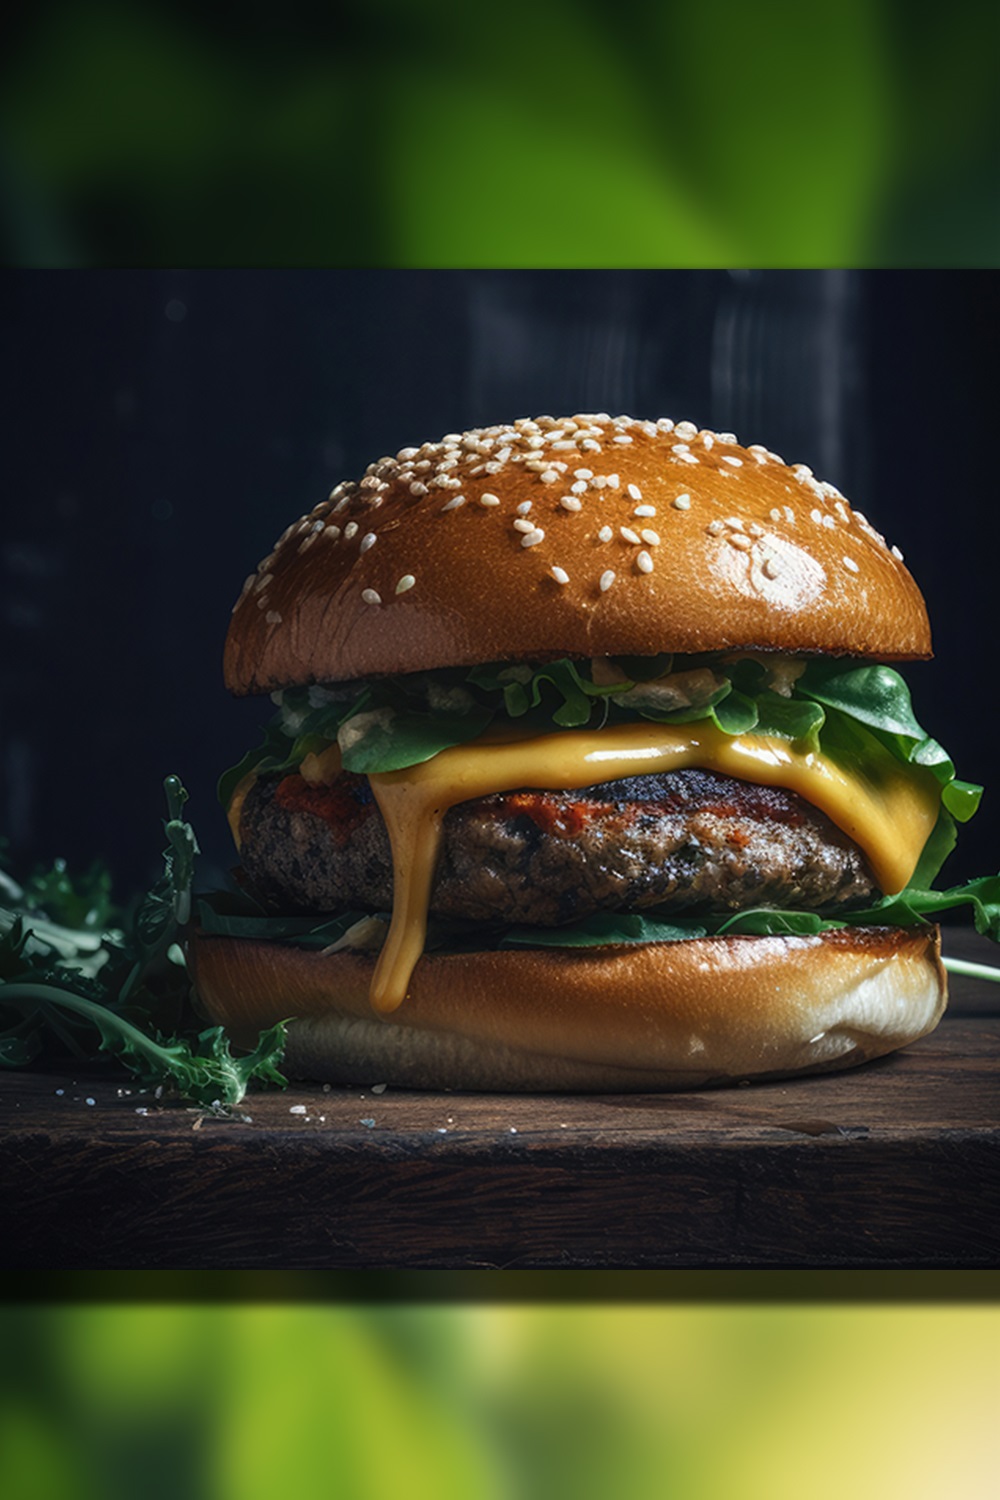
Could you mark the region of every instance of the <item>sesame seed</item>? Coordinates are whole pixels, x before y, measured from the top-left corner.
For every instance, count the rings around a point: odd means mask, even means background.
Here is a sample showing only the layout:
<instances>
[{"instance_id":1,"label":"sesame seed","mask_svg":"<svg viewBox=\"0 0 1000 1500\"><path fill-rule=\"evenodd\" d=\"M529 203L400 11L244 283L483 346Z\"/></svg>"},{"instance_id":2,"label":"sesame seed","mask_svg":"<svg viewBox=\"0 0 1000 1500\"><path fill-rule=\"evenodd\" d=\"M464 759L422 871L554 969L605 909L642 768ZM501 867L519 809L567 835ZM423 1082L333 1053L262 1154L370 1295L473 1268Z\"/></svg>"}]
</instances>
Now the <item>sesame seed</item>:
<instances>
[{"instance_id":1,"label":"sesame seed","mask_svg":"<svg viewBox=\"0 0 1000 1500\"><path fill-rule=\"evenodd\" d=\"M373 605L380 605L382 601L381 597L377 591L371 588L367 588L362 591L362 599L366 604Z\"/></svg>"},{"instance_id":2,"label":"sesame seed","mask_svg":"<svg viewBox=\"0 0 1000 1500\"><path fill-rule=\"evenodd\" d=\"M791 507L786 505L783 509L786 521L790 524L794 524L794 513Z\"/></svg>"},{"instance_id":3,"label":"sesame seed","mask_svg":"<svg viewBox=\"0 0 1000 1500\"><path fill-rule=\"evenodd\" d=\"M685 442L684 442L671 445L671 451L680 455L687 454L689 451L689 445Z\"/></svg>"},{"instance_id":4,"label":"sesame seed","mask_svg":"<svg viewBox=\"0 0 1000 1500\"><path fill-rule=\"evenodd\" d=\"M500 502L499 498L495 494L488 492L484 492L479 498L479 503L483 506L489 508L499 506Z\"/></svg>"},{"instance_id":5,"label":"sesame seed","mask_svg":"<svg viewBox=\"0 0 1000 1500\"><path fill-rule=\"evenodd\" d=\"M549 467L543 472L539 476L543 483L552 483L557 481L560 477L558 471Z\"/></svg>"},{"instance_id":6,"label":"sesame seed","mask_svg":"<svg viewBox=\"0 0 1000 1500\"><path fill-rule=\"evenodd\" d=\"M629 445L633 443L633 438L626 434L619 434L614 437L613 441L617 444L624 445Z\"/></svg>"},{"instance_id":7,"label":"sesame seed","mask_svg":"<svg viewBox=\"0 0 1000 1500\"><path fill-rule=\"evenodd\" d=\"M747 524L747 531L752 536L758 538L765 534L763 527L753 521Z\"/></svg>"},{"instance_id":8,"label":"sesame seed","mask_svg":"<svg viewBox=\"0 0 1000 1500\"><path fill-rule=\"evenodd\" d=\"M581 468L574 471L574 479L585 481L593 478L593 471L588 468Z\"/></svg>"},{"instance_id":9,"label":"sesame seed","mask_svg":"<svg viewBox=\"0 0 1000 1500\"><path fill-rule=\"evenodd\" d=\"M823 518L822 514L818 508L813 508L810 512L810 519L817 524L822 524Z\"/></svg>"},{"instance_id":10,"label":"sesame seed","mask_svg":"<svg viewBox=\"0 0 1000 1500\"><path fill-rule=\"evenodd\" d=\"M769 518L776 523L782 519L782 512L776 507L772 507L769 512Z\"/></svg>"},{"instance_id":11,"label":"sesame seed","mask_svg":"<svg viewBox=\"0 0 1000 1500\"><path fill-rule=\"evenodd\" d=\"M512 524L514 529L525 534L533 532L535 529L534 523L521 517L517 517Z\"/></svg>"},{"instance_id":12,"label":"sesame seed","mask_svg":"<svg viewBox=\"0 0 1000 1500\"><path fill-rule=\"evenodd\" d=\"M834 529L836 525L836 521L835 517L829 514L825 514L822 519L822 524L828 529Z\"/></svg>"},{"instance_id":13,"label":"sesame seed","mask_svg":"<svg viewBox=\"0 0 1000 1500\"><path fill-rule=\"evenodd\" d=\"M743 460L733 455L723 455L721 460L725 463L733 467L741 467L743 464Z\"/></svg>"},{"instance_id":14,"label":"sesame seed","mask_svg":"<svg viewBox=\"0 0 1000 1500\"><path fill-rule=\"evenodd\" d=\"M271 624L280 624L282 621L282 615L276 611L269 611L265 617L266 623Z\"/></svg>"},{"instance_id":15,"label":"sesame seed","mask_svg":"<svg viewBox=\"0 0 1000 1500\"><path fill-rule=\"evenodd\" d=\"M466 498L464 495L459 495L452 498L441 507L441 512L443 513L455 510L465 504Z\"/></svg>"},{"instance_id":16,"label":"sesame seed","mask_svg":"<svg viewBox=\"0 0 1000 1500\"><path fill-rule=\"evenodd\" d=\"M376 534L372 532L368 532L362 539L359 549L360 553L364 553L374 545L377 539Z\"/></svg>"},{"instance_id":17,"label":"sesame seed","mask_svg":"<svg viewBox=\"0 0 1000 1500\"><path fill-rule=\"evenodd\" d=\"M606 592L611 586L615 580L616 575L614 571L609 569L602 573L599 582L599 587L601 592Z\"/></svg>"},{"instance_id":18,"label":"sesame seed","mask_svg":"<svg viewBox=\"0 0 1000 1500\"><path fill-rule=\"evenodd\" d=\"M568 439L561 439L551 443L551 447L553 451L575 451L576 447L575 441Z\"/></svg>"},{"instance_id":19,"label":"sesame seed","mask_svg":"<svg viewBox=\"0 0 1000 1500\"><path fill-rule=\"evenodd\" d=\"M892 555L900 561L904 561L904 556L901 550L894 544L891 549Z\"/></svg>"},{"instance_id":20,"label":"sesame seed","mask_svg":"<svg viewBox=\"0 0 1000 1500\"><path fill-rule=\"evenodd\" d=\"M751 538L741 533L732 534L727 537L728 542L734 547L742 551L749 551L752 546Z\"/></svg>"},{"instance_id":21,"label":"sesame seed","mask_svg":"<svg viewBox=\"0 0 1000 1500\"><path fill-rule=\"evenodd\" d=\"M587 490L588 486L586 480L577 480L571 487L571 493L575 495L584 494Z\"/></svg>"},{"instance_id":22,"label":"sesame seed","mask_svg":"<svg viewBox=\"0 0 1000 1500\"><path fill-rule=\"evenodd\" d=\"M605 525L599 530L598 537L601 542L607 542L611 540L613 536L613 532L610 526Z\"/></svg>"},{"instance_id":23,"label":"sesame seed","mask_svg":"<svg viewBox=\"0 0 1000 1500\"><path fill-rule=\"evenodd\" d=\"M529 500L520 503L516 508L517 515L522 516L526 516L531 510L532 506L532 502Z\"/></svg>"},{"instance_id":24,"label":"sesame seed","mask_svg":"<svg viewBox=\"0 0 1000 1500\"><path fill-rule=\"evenodd\" d=\"M509 446L505 446L498 451L496 457L496 461L500 464L505 463L510 457L512 450Z\"/></svg>"},{"instance_id":25,"label":"sesame seed","mask_svg":"<svg viewBox=\"0 0 1000 1500\"><path fill-rule=\"evenodd\" d=\"M660 539L659 534L653 530L649 529L643 529L640 534L643 541L650 545L654 546L659 545Z\"/></svg>"},{"instance_id":26,"label":"sesame seed","mask_svg":"<svg viewBox=\"0 0 1000 1500\"><path fill-rule=\"evenodd\" d=\"M410 574L405 574L399 580L395 588L395 594L399 595L407 591L413 587L416 581L414 575Z\"/></svg>"},{"instance_id":27,"label":"sesame seed","mask_svg":"<svg viewBox=\"0 0 1000 1500\"><path fill-rule=\"evenodd\" d=\"M569 575L565 570L558 566L553 566L550 570L552 576L559 585L566 585L569 581Z\"/></svg>"},{"instance_id":28,"label":"sesame seed","mask_svg":"<svg viewBox=\"0 0 1000 1500\"><path fill-rule=\"evenodd\" d=\"M715 435L718 442L722 443L733 444L735 445L738 441L736 435L730 432L720 432Z\"/></svg>"},{"instance_id":29,"label":"sesame seed","mask_svg":"<svg viewBox=\"0 0 1000 1500\"><path fill-rule=\"evenodd\" d=\"M706 431L701 434L702 441L706 450L711 450L714 444L714 435L710 432Z\"/></svg>"},{"instance_id":30,"label":"sesame seed","mask_svg":"<svg viewBox=\"0 0 1000 1500\"><path fill-rule=\"evenodd\" d=\"M670 433L674 428L674 424L671 419L663 417L657 420L656 425L658 431L662 433Z\"/></svg>"},{"instance_id":31,"label":"sesame seed","mask_svg":"<svg viewBox=\"0 0 1000 1500\"><path fill-rule=\"evenodd\" d=\"M620 534L624 540L637 545L641 540L639 535L631 528L623 526L619 528Z\"/></svg>"},{"instance_id":32,"label":"sesame seed","mask_svg":"<svg viewBox=\"0 0 1000 1500\"><path fill-rule=\"evenodd\" d=\"M609 487L615 489L619 488L619 475L616 473L607 476L607 483Z\"/></svg>"},{"instance_id":33,"label":"sesame seed","mask_svg":"<svg viewBox=\"0 0 1000 1500\"><path fill-rule=\"evenodd\" d=\"M630 498L636 501L640 501L642 498L642 493L639 487L633 483L630 483L627 487L627 492Z\"/></svg>"},{"instance_id":34,"label":"sesame seed","mask_svg":"<svg viewBox=\"0 0 1000 1500\"><path fill-rule=\"evenodd\" d=\"M695 424L686 420L677 424L674 430L681 438L686 440L693 438L697 435L698 430Z\"/></svg>"},{"instance_id":35,"label":"sesame seed","mask_svg":"<svg viewBox=\"0 0 1000 1500\"><path fill-rule=\"evenodd\" d=\"M359 529L358 523L351 521L345 526L343 534L345 540L351 540L357 533Z\"/></svg>"},{"instance_id":36,"label":"sesame seed","mask_svg":"<svg viewBox=\"0 0 1000 1500\"><path fill-rule=\"evenodd\" d=\"M706 529L711 536L716 536L725 530L726 523L717 519L709 523Z\"/></svg>"},{"instance_id":37,"label":"sesame seed","mask_svg":"<svg viewBox=\"0 0 1000 1500\"><path fill-rule=\"evenodd\" d=\"M482 466L485 473L492 475L501 471L503 465L500 461L492 460Z\"/></svg>"},{"instance_id":38,"label":"sesame seed","mask_svg":"<svg viewBox=\"0 0 1000 1500\"><path fill-rule=\"evenodd\" d=\"M744 530L742 518L732 516L725 519L724 525L737 532Z\"/></svg>"},{"instance_id":39,"label":"sesame seed","mask_svg":"<svg viewBox=\"0 0 1000 1500\"><path fill-rule=\"evenodd\" d=\"M545 532L540 529L533 529L526 534L522 536L521 546L525 548L532 547L542 542L545 536Z\"/></svg>"},{"instance_id":40,"label":"sesame seed","mask_svg":"<svg viewBox=\"0 0 1000 1500\"><path fill-rule=\"evenodd\" d=\"M680 510L685 510L690 509L691 503L690 495L685 492L675 497L672 503L673 507Z\"/></svg>"},{"instance_id":41,"label":"sesame seed","mask_svg":"<svg viewBox=\"0 0 1000 1500\"><path fill-rule=\"evenodd\" d=\"M570 512L579 512L582 508L582 502L574 495L566 495L561 498L559 503L561 507Z\"/></svg>"},{"instance_id":42,"label":"sesame seed","mask_svg":"<svg viewBox=\"0 0 1000 1500\"><path fill-rule=\"evenodd\" d=\"M591 487L596 490L601 490L607 487L609 482L608 477L604 475L596 475L591 481Z\"/></svg>"},{"instance_id":43,"label":"sesame seed","mask_svg":"<svg viewBox=\"0 0 1000 1500\"><path fill-rule=\"evenodd\" d=\"M653 571L654 564L650 554L644 550L638 553L636 559L636 566L642 572L647 574Z\"/></svg>"},{"instance_id":44,"label":"sesame seed","mask_svg":"<svg viewBox=\"0 0 1000 1500\"><path fill-rule=\"evenodd\" d=\"M858 573L860 571L858 563L852 558L845 555L842 560L844 564L844 566L854 573Z\"/></svg>"},{"instance_id":45,"label":"sesame seed","mask_svg":"<svg viewBox=\"0 0 1000 1500\"><path fill-rule=\"evenodd\" d=\"M582 450L592 452L601 452L601 447L600 443L591 438L586 438L581 443Z\"/></svg>"},{"instance_id":46,"label":"sesame seed","mask_svg":"<svg viewBox=\"0 0 1000 1500\"><path fill-rule=\"evenodd\" d=\"M634 516L641 518L649 518L656 515L656 509L653 505L644 504L636 507L633 512Z\"/></svg>"}]
</instances>

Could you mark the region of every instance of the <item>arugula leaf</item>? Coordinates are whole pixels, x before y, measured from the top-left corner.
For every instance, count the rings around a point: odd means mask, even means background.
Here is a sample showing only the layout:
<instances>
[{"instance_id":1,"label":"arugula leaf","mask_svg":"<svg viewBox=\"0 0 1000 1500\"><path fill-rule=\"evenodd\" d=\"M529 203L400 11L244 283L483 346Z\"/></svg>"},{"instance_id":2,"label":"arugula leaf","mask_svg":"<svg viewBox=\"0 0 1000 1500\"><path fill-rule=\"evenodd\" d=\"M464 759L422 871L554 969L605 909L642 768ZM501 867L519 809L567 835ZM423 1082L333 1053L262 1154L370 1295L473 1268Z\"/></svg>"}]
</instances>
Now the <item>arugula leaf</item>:
<instances>
[{"instance_id":1,"label":"arugula leaf","mask_svg":"<svg viewBox=\"0 0 1000 1500\"><path fill-rule=\"evenodd\" d=\"M497 947L582 947L676 941L705 935L709 928L696 923L655 918L641 913L621 913L605 912L595 914L583 921L560 928L513 927L505 931L498 941Z\"/></svg>"},{"instance_id":2,"label":"arugula leaf","mask_svg":"<svg viewBox=\"0 0 1000 1500\"><path fill-rule=\"evenodd\" d=\"M420 713L377 710L350 720L350 730L359 725L357 737L349 740L343 751L343 765L346 770L362 774L393 771L426 761L444 749L467 742L483 732L493 716L487 709L475 709L464 713Z\"/></svg>"},{"instance_id":3,"label":"arugula leaf","mask_svg":"<svg viewBox=\"0 0 1000 1500\"><path fill-rule=\"evenodd\" d=\"M112 1052L128 1066L145 1088L172 1086L182 1097L206 1106L235 1105L243 1099L251 1076L282 1084L286 1081L276 1067L284 1044L284 1024L280 1024L261 1034L256 1049L242 1058L233 1058L222 1026L201 1030L193 1044L187 1039L164 1040L155 1029L144 1031L105 1005L82 996L65 987L32 980L6 985L0 997L4 1004L28 1006L44 1022L50 1007L66 1010L89 1021L98 1032L100 1049ZM7 1047L0 1057L8 1066L17 1054ZM31 1061L33 1055L24 1054L22 1061Z\"/></svg>"},{"instance_id":4,"label":"arugula leaf","mask_svg":"<svg viewBox=\"0 0 1000 1500\"><path fill-rule=\"evenodd\" d=\"M199 1104L232 1106L242 1099L249 1081L284 1082L278 1070L286 1032L282 1024L265 1033L248 1056L234 1058L222 1028L206 1028L194 1010L183 945L191 912L194 863L199 847L193 830L182 815L188 794L175 776L164 781L168 805L163 875L121 928L98 929L94 913L111 914L110 895L102 906L94 897L111 890L103 878L86 877L78 889L58 864L51 876L34 877L22 888L7 875L2 883L0 913L0 1066L26 1066L53 1042L81 1059L110 1051L148 1086L167 1088ZM169 1016L178 1035L164 1036L159 1021Z\"/></svg>"},{"instance_id":5,"label":"arugula leaf","mask_svg":"<svg viewBox=\"0 0 1000 1500\"><path fill-rule=\"evenodd\" d=\"M899 673L884 664L846 665L842 662L816 659L810 662L796 686L797 692L870 729L898 761L930 770L942 785L942 799L947 810L960 821L967 821L976 811L983 788L955 779L955 767L942 746L926 734L915 718L908 686Z\"/></svg>"}]
</instances>

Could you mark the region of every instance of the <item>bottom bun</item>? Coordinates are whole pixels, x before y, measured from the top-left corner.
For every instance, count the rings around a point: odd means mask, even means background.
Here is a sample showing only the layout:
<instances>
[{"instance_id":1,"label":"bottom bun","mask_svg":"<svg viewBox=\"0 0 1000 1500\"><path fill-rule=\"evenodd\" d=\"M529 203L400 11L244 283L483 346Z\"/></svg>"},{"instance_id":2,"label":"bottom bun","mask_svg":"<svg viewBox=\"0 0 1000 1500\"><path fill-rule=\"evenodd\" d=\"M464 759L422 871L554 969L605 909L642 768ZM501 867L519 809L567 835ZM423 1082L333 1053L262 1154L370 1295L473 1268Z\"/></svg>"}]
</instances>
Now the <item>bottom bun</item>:
<instances>
[{"instance_id":1,"label":"bottom bun","mask_svg":"<svg viewBox=\"0 0 1000 1500\"><path fill-rule=\"evenodd\" d=\"M815 936L726 936L667 943L580 949L520 949L422 956L403 1005L386 1020L373 1014L367 998L375 957L350 951L326 954L261 941L197 936L192 953L197 988L211 1015L239 1044L254 1046L259 1029L292 1016L284 1067L294 1077L347 1084L497 1091L587 1091L672 1090L851 1067L895 1050L934 1029L944 1010L947 994L937 926L915 928L841 928Z\"/></svg>"}]
</instances>

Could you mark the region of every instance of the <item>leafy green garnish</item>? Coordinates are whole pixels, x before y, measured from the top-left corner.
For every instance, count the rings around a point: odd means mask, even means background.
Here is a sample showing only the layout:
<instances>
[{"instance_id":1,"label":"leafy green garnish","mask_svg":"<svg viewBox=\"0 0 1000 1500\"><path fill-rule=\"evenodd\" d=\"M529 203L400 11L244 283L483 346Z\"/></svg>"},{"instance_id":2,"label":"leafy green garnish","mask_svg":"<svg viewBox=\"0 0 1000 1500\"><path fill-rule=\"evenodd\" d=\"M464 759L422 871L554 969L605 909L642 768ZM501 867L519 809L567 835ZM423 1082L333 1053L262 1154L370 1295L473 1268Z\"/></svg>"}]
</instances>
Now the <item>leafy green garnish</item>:
<instances>
[{"instance_id":1,"label":"leafy green garnish","mask_svg":"<svg viewBox=\"0 0 1000 1500\"><path fill-rule=\"evenodd\" d=\"M108 873L96 870L74 884L62 864L20 886L5 872L0 896L0 1065L25 1066L54 1045L83 1060L108 1051L128 1067L144 1088L161 1088L206 1107L238 1105L251 1079L284 1084L278 1068L286 1035L282 1024L262 1034L253 1052L233 1057L223 1027L205 1027L194 1006L183 946L191 915L194 863L198 847L192 826L181 816L188 796L176 776L164 782L168 805L163 876L126 919L112 907Z\"/></svg>"},{"instance_id":2,"label":"leafy green garnish","mask_svg":"<svg viewBox=\"0 0 1000 1500\"><path fill-rule=\"evenodd\" d=\"M441 953L514 947L579 948L627 944L681 941L711 935L813 935L838 928L861 926L911 926L937 919L942 912L966 905L972 909L976 930L1000 943L1000 879L999 875L979 878L941 892L912 885L865 908L843 910L834 915L810 911L760 907L732 913L681 913L650 908L642 912L600 912L561 927L509 926L431 920L428 947ZM236 912L225 909L234 903L216 896L199 901L199 924L204 933L262 940L316 948L330 946L366 917L358 910L331 916L291 918L269 915L241 894Z\"/></svg>"}]
</instances>

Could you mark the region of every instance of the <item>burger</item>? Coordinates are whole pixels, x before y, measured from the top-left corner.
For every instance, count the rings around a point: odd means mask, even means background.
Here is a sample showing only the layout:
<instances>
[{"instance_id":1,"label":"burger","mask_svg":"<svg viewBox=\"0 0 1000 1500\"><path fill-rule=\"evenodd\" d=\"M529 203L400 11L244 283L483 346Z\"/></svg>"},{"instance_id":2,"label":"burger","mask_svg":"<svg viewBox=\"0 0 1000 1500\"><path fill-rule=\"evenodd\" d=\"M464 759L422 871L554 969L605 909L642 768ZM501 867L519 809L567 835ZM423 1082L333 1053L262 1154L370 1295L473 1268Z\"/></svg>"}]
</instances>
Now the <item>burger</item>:
<instances>
[{"instance_id":1,"label":"burger","mask_svg":"<svg viewBox=\"0 0 1000 1500\"><path fill-rule=\"evenodd\" d=\"M262 1026L290 1019L287 1068L302 1077L345 1083L484 1090L668 1090L842 1068L891 1052L932 1030L946 1005L946 986L931 883L979 796L916 721L899 665L932 654L925 603L901 556L835 487L764 447L684 422L598 415L529 419L452 434L380 459L288 528L242 589L225 646L225 681L234 694L270 694L276 711L260 743L219 784L239 854L238 896L202 903L193 956L197 987L212 1017L248 1044Z\"/></svg>"}]
</instances>

